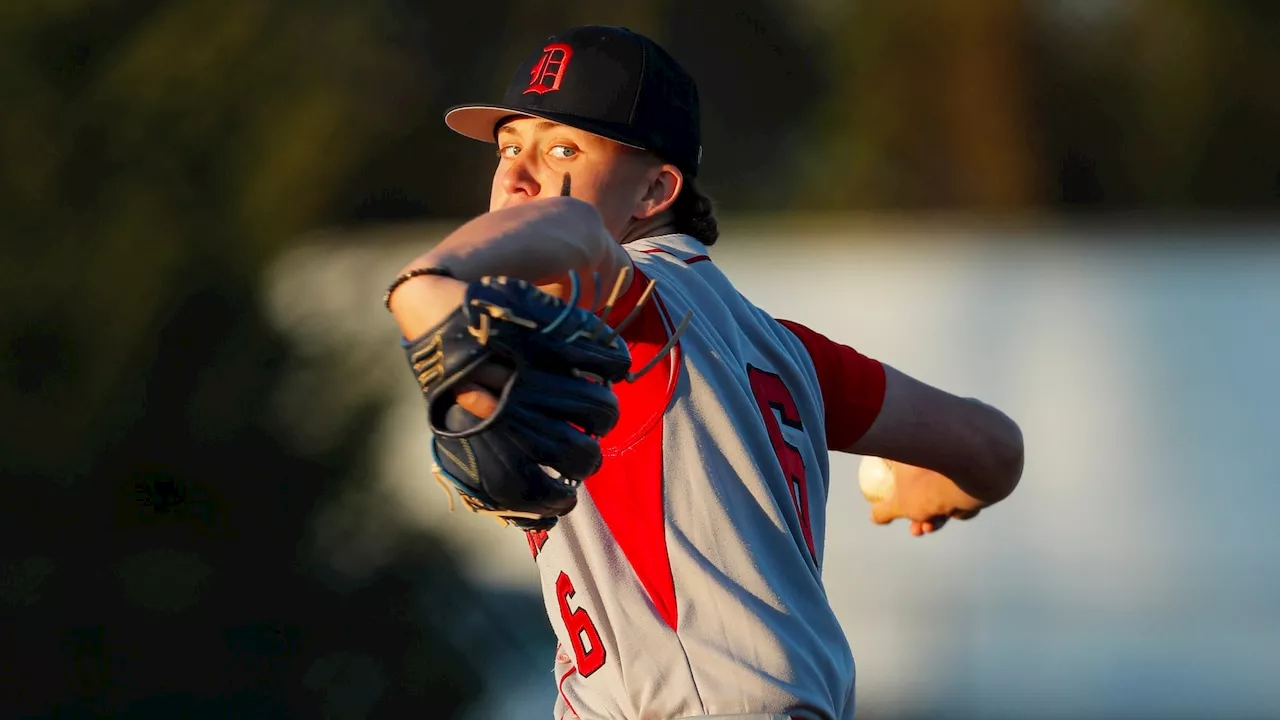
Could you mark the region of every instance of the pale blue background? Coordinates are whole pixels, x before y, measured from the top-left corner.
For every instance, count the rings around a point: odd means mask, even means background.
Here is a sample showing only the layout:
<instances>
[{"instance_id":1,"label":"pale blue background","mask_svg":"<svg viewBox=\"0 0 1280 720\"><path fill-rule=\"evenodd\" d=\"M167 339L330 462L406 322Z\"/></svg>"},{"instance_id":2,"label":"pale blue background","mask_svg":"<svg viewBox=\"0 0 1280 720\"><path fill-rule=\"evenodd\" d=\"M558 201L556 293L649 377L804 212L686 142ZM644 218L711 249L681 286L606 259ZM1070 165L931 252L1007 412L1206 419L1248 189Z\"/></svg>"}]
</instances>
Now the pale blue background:
<instances>
[{"instance_id":1,"label":"pale blue background","mask_svg":"<svg viewBox=\"0 0 1280 720\"><path fill-rule=\"evenodd\" d=\"M933 384L994 403L1020 422L1029 454L1023 484L1007 502L931 538L913 539L902 525L874 527L856 487L857 457L833 457L833 485L830 528L825 571L831 599L854 649L859 671L859 717L1116 718L1280 717L1280 532L1273 523L1280 501L1280 237L1274 228L968 226L827 219L818 224L730 219L712 255L751 299L779 316L795 319ZM379 392L398 399L384 429L385 500L399 508L399 525L428 524L467 544L477 580L507 592L536 591L536 574L523 539L476 515L446 512L444 497L426 477L417 401L390 345L396 338L373 294L409 252L439 237L440 229L415 227L288 257L271 279L277 322L321 357L343 357L354 373L328 403ZM554 691L551 634L540 626L521 636L509 663L492 671L510 693L475 711L474 717L548 718ZM385 519L367 525L362 542L334 542L335 563L354 572L374 564L398 525ZM296 391L279 399L284 413L319 400L305 390L326 379L317 368L299 368ZM489 627L497 605L458 620L459 631L508 637L521 629ZM297 428L299 443L326 429L302 424Z\"/></svg>"}]
</instances>

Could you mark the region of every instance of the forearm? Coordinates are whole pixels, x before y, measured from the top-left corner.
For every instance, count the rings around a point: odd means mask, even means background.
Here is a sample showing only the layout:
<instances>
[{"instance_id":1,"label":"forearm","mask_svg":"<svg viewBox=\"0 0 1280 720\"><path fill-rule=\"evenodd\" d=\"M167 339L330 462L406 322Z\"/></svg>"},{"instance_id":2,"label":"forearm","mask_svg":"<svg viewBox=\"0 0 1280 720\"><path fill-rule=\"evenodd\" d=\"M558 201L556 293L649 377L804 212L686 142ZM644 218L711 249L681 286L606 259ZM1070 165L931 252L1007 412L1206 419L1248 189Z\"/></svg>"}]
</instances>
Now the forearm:
<instances>
[{"instance_id":1,"label":"forearm","mask_svg":"<svg viewBox=\"0 0 1280 720\"><path fill-rule=\"evenodd\" d=\"M945 412L919 416L915 434L923 441L890 448L888 453L880 455L943 475L951 481L960 492L957 498L968 497L979 501L983 505L991 505L1004 499L1012 493L1021 478L1024 455L1021 432L1016 424L997 409L971 398L954 398L954 407ZM970 509L969 504L961 502L958 506Z\"/></svg>"},{"instance_id":2,"label":"forearm","mask_svg":"<svg viewBox=\"0 0 1280 720\"><path fill-rule=\"evenodd\" d=\"M883 404L875 421L867 431L848 451L857 454L887 458L937 472L947 477L967 494L988 504L1002 500L1012 492L1021 478L1024 456L1022 433L1017 424L1001 411L975 399L959 397L928 385L885 364L885 384Z\"/></svg>"},{"instance_id":3,"label":"forearm","mask_svg":"<svg viewBox=\"0 0 1280 720\"><path fill-rule=\"evenodd\" d=\"M966 494L989 504L1001 501L1012 493L1021 479L1024 463L1024 448L1021 430L1015 422L999 410L975 399L967 399L972 405L974 420L969 441L971 449L968 462L958 463L945 474Z\"/></svg>"},{"instance_id":4,"label":"forearm","mask_svg":"<svg viewBox=\"0 0 1280 720\"><path fill-rule=\"evenodd\" d=\"M626 262L625 252L608 233L595 209L587 203L571 198L552 198L484 214L459 227L435 247L410 262L405 268L436 266L448 267L459 280L470 281L489 275L505 275L544 285L562 282L572 269L585 281L590 282L593 273L601 273L602 282L610 283L614 278L603 278L606 273L615 274Z\"/></svg>"},{"instance_id":5,"label":"forearm","mask_svg":"<svg viewBox=\"0 0 1280 720\"><path fill-rule=\"evenodd\" d=\"M457 229L436 246L405 265L401 272L424 267L445 267L458 279L424 276L404 283L393 293L389 306L405 337L414 338L438 324L461 303L467 283L489 275L505 275L525 279L567 299L567 277L570 270L576 271L580 282L579 306L590 306L597 295L602 303L622 269L630 264L625 252L609 235L592 205L569 198L553 198L488 213L472 220ZM597 274L603 287L598 290L594 281Z\"/></svg>"}]
</instances>

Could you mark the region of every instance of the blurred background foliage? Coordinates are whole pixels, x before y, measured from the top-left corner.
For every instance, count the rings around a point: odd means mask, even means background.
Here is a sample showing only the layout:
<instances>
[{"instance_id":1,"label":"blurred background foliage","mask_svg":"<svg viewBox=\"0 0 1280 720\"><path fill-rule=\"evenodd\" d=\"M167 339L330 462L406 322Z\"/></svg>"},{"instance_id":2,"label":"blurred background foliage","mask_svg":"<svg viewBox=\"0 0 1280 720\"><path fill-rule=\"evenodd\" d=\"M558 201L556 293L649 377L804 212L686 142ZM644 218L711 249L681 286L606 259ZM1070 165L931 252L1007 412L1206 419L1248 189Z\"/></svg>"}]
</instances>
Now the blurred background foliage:
<instances>
[{"instance_id":1,"label":"blurred background foliage","mask_svg":"<svg viewBox=\"0 0 1280 720\"><path fill-rule=\"evenodd\" d=\"M335 420L341 428L324 447L296 448L271 403L293 350L264 320L259 294L267 265L312 228L471 216L486 208L492 148L449 134L440 117L449 104L498 98L517 62L545 36L579 22L621 24L645 32L667 46L699 79L704 105L705 187L725 212L950 213L981 216L1273 216L1280 207L1280 4L1261 0L1074 0L952 2L948 0L668 0L448 3L400 0L280 2L11 0L0 7L0 339L0 463L5 493L0 522L10 540L0 551L0 715L73 717L450 717L485 691L478 667L504 652L501 641L463 650L442 603L467 603L490 592L468 584L438 537L417 536L359 578L334 573L311 541L317 507L369 481L370 405ZM538 598L518 598L506 618L545 623Z\"/></svg>"}]
</instances>

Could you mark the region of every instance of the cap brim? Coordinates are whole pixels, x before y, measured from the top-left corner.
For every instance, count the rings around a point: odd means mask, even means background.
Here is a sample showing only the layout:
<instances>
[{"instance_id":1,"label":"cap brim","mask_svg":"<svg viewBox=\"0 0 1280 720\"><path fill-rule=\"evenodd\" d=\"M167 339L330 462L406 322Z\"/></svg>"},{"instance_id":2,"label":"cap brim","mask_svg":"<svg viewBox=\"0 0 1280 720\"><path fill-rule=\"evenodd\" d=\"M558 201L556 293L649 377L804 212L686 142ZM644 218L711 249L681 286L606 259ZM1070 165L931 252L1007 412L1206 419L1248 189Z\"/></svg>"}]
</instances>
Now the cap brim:
<instances>
[{"instance_id":1,"label":"cap brim","mask_svg":"<svg viewBox=\"0 0 1280 720\"><path fill-rule=\"evenodd\" d=\"M532 117L558 123L584 131L633 148L646 149L607 124L595 122L571 115L552 112L532 111L528 109L497 105L463 105L447 109L444 120L448 127L463 136L494 144L499 123L506 118L513 116Z\"/></svg>"}]
</instances>

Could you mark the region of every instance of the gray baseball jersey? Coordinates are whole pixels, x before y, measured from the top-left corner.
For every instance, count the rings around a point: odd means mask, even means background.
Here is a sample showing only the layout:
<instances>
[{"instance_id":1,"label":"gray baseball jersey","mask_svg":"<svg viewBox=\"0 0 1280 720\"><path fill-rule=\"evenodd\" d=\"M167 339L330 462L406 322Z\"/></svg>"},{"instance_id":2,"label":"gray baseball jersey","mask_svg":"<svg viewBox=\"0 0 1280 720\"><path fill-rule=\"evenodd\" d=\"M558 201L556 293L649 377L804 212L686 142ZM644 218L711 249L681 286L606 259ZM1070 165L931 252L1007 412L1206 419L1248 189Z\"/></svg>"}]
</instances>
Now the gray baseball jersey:
<instances>
[{"instance_id":1,"label":"gray baseball jersey","mask_svg":"<svg viewBox=\"0 0 1280 720\"><path fill-rule=\"evenodd\" d=\"M657 281L655 296L625 333L637 369L653 358L670 336L673 321L692 309L691 325L671 354L635 383L616 386L622 409L619 426L603 441L605 465L584 484L577 507L549 531L526 534L539 571L548 614L558 639L555 718L669 719L713 714L781 713L805 719L846 720L853 717L854 663L849 645L827 599L821 574L828 488L828 450L848 448L872 423L883 399L884 375L881 364L799 325L777 320L745 299L709 259L705 247L689 236L668 235L627 244L637 276L612 317L627 313L650 278Z\"/></svg>"}]
</instances>

